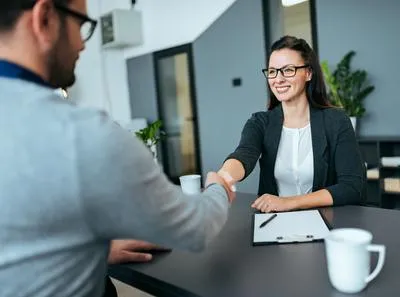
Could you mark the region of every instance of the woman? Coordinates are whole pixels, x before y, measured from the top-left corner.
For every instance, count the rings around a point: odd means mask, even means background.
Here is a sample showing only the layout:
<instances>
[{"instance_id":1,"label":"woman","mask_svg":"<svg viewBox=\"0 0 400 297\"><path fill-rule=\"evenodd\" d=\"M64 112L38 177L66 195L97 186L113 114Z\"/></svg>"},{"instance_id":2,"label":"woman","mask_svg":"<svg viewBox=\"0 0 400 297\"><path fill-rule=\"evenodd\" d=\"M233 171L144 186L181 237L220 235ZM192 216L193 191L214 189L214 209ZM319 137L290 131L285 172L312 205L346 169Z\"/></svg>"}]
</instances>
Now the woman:
<instances>
[{"instance_id":1,"label":"woman","mask_svg":"<svg viewBox=\"0 0 400 297\"><path fill-rule=\"evenodd\" d=\"M305 40L286 35L272 45L268 62L268 68L262 70L268 82L270 100L267 112L256 112L245 124L239 145L233 153L228 156L218 173L231 185L246 178L254 168L258 159L260 164L259 198L254 201L251 207L264 212L277 212L334 205L357 204L361 202L365 183L365 173L354 131L349 118L341 109L334 107L329 103L318 58Z\"/></svg>"}]
</instances>

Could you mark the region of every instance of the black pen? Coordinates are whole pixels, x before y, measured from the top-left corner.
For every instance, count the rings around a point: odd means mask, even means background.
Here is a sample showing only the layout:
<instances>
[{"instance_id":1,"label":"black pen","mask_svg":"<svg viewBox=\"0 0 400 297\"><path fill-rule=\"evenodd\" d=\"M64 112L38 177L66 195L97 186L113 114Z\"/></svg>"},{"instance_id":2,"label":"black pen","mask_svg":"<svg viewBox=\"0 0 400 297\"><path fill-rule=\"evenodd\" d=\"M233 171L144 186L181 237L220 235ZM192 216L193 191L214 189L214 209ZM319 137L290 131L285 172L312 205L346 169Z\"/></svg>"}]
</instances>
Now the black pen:
<instances>
[{"instance_id":1,"label":"black pen","mask_svg":"<svg viewBox=\"0 0 400 297\"><path fill-rule=\"evenodd\" d=\"M277 214L276 213L274 214L265 221L264 222L260 224L259 228L261 228L265 226L266 225L276 217L277 217Z\"/></svg>"}]
</instances>

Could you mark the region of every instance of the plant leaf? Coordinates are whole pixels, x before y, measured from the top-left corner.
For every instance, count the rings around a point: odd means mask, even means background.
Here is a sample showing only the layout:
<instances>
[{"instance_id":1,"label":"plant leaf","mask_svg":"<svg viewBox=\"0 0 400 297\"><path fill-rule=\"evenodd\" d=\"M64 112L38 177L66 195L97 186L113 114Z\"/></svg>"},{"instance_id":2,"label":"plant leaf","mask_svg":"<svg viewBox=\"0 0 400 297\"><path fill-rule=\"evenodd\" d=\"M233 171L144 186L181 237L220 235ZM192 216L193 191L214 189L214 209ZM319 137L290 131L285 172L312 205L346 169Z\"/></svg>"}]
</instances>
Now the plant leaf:
<instances>
[{"instance_id":1,"label":"plant leaf","mask_svg":"<svg viewBox=\"0 0 400 297\"><path fill-rule=\"evenodd\" d=\"M351 62L356 53L353 51L349 51L340 61L337 65L335 71L332 73L329 69L327 61L323 61L321 65L328 91L328 95L331 102L334 106L342 107L349 116L356 116L360 117L364 115L365 111L363 104L363 100L373 91L375 87L370 85L366 85L367 77L367 72L364 70L358 70L352 71L351 66Z\"/></svg>"}]
</instances>

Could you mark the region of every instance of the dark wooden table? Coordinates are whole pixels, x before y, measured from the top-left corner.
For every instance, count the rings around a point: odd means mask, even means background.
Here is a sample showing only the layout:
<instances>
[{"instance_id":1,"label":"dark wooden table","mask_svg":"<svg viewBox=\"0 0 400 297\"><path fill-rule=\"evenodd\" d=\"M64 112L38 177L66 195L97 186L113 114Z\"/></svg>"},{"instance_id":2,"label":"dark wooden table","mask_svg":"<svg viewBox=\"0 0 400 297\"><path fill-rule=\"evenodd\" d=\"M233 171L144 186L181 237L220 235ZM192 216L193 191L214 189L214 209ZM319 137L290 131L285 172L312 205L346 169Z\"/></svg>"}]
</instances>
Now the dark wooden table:
<instances>
[{"instance_id":1,"label":"dark wooden table","mask_svg":"<svg viewBox=\"0 0 400 297\"><path fill-rule=\"evenodd\" d=\"M237 199L232 206L227 224L221 233L205 252L196 254L175 250L169 253L156 255L151 263L141 264L133 264L110 266L109 271L111 276L127 284L156 296L187 296L256 297L260 296L281 297L292 297L303 296L307 297L350 296L336 291L329 283L323 242L262 246L252 247L252 210L249 205L257 196L248 194L238 193ZM356 206L325 208L321 210L326 219L334 228L347 227L354 227L366 229L372 232L374 236L373 243L386 245L387 251L385 265L379 276L362 292L351 296L400 296L400 211ZM376 262L376 257L372 257L373 268Z\"/></svg>"}]
</instances>

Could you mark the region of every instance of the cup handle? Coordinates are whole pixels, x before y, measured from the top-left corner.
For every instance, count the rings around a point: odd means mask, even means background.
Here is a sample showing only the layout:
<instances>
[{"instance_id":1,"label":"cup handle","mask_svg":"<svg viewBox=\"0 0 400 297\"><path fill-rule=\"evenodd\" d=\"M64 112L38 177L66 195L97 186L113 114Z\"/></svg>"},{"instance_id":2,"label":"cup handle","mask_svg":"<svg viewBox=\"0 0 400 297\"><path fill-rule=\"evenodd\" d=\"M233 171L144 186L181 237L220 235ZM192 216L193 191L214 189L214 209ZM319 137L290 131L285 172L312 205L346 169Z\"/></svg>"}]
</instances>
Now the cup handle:
<instances>
[{"instance_id":1,"label":"cup handle","mask_svg":"<svg viewBox=\"0 0 400 297\"><path fill-rule=\"evenodd\" d=\"M369 245L368 244L367 249L369 252L378 252L379 254L379 256L377 264L373 272L365 279L366 283L368 283L371 281L379 274L383 267L385 261L385 257L386 249L384 245Z\"/></svg>"}]
</instances>

